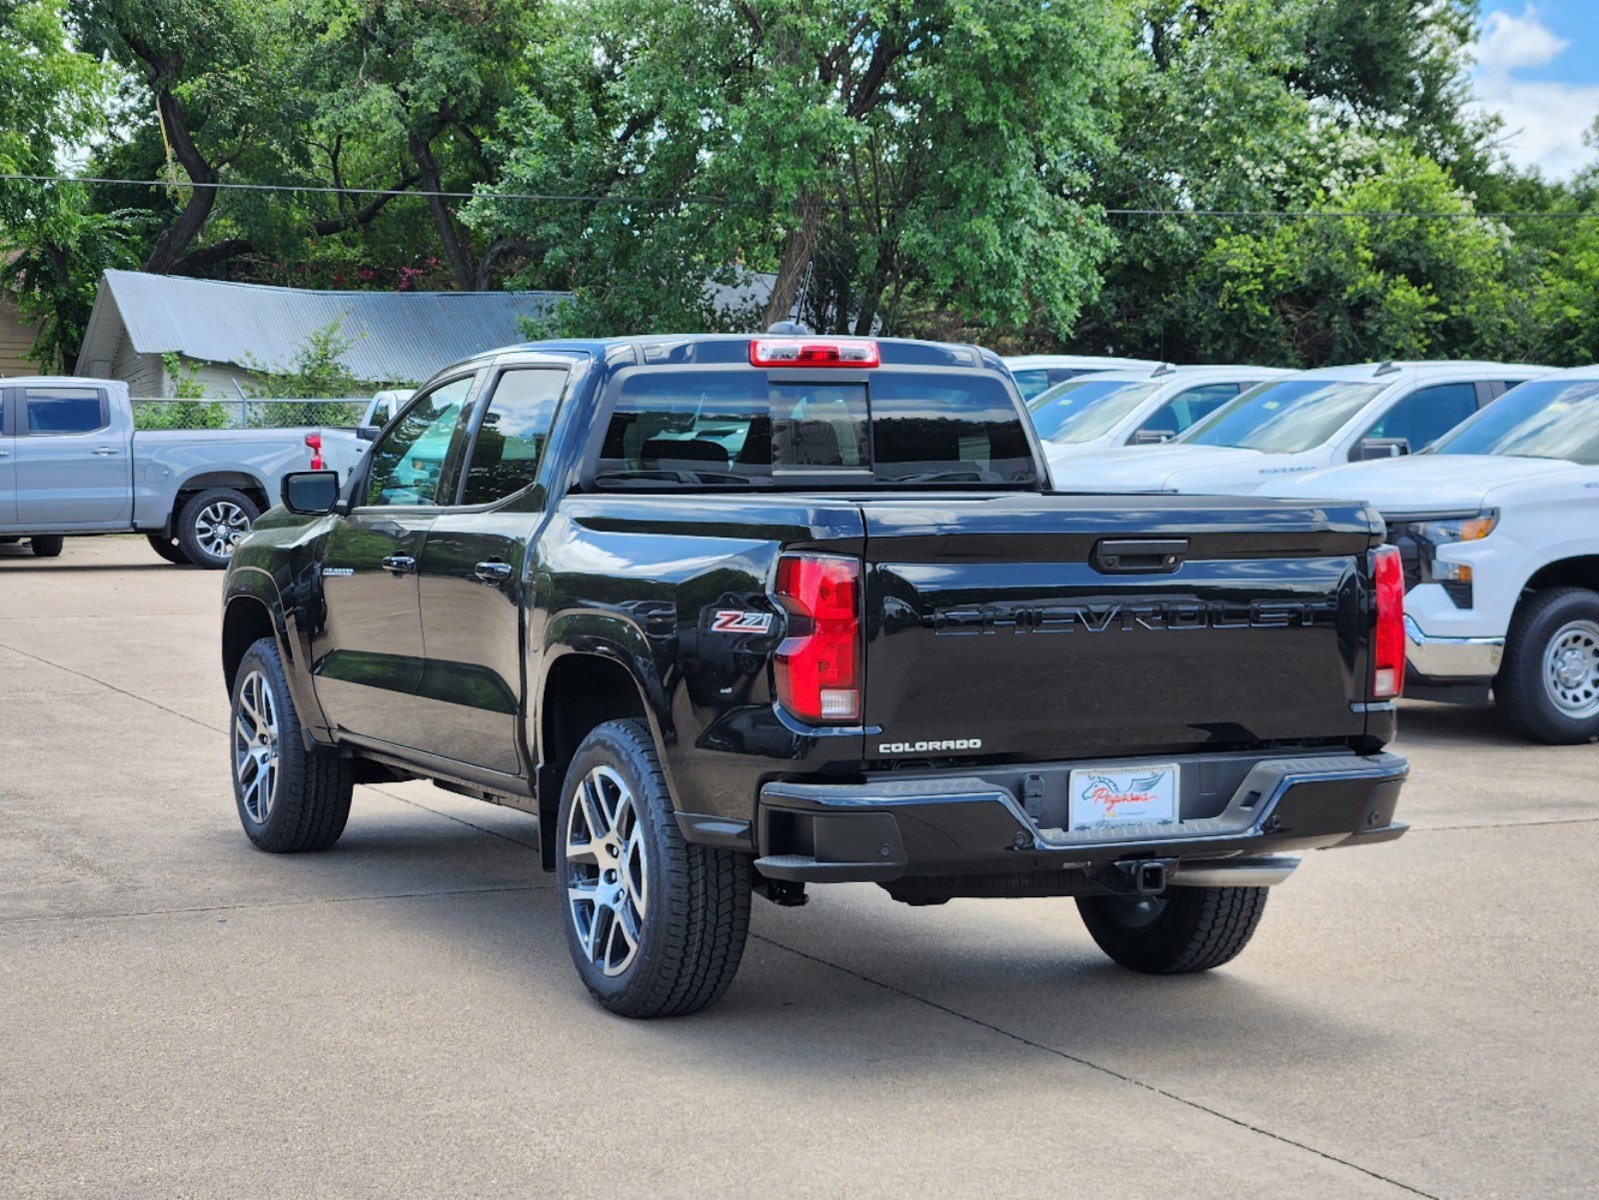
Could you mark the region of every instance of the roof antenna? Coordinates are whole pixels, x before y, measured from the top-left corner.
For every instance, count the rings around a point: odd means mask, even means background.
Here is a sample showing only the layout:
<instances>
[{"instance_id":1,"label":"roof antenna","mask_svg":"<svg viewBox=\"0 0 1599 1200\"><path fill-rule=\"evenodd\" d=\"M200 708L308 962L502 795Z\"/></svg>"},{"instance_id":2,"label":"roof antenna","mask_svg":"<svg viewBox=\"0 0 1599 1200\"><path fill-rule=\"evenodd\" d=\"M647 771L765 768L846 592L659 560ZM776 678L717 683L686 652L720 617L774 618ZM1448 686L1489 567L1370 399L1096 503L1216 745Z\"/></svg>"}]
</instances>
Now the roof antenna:
<instances>
[{"instance_id":1,"label":"roof antenna","mask_svg":"<svg viewBox=\"0 0 1599 1200\"><path fill-rule=\"evenodd\" d=\"M1374 376L1381 376L1397 372L1401 370L1398 364L1391 359L1380 364L1374 372Z\"/></svg>"},{"instance_id":2,"label":"roof antenna","mask_svg":"<svg viewBox=\"0 0 1599 1200\"><path fill-rule=\"evenodd\" d=\"M801 321L789 320L774 322L765 332L776 335L811 335L814 331Z\"/></svg>"},{"instance_id":3,"label":"roof antenna","mask_svg":"<svg viewBox=\"0 0 1599 1200\"><path fill-rule=\"evenodd\" d=\"M1174 374L1176 369L1173 363L1167 362L1162 362L1151 374L1151 378L1159 378L1168 375Z\"/></svg>"}]
</instances>

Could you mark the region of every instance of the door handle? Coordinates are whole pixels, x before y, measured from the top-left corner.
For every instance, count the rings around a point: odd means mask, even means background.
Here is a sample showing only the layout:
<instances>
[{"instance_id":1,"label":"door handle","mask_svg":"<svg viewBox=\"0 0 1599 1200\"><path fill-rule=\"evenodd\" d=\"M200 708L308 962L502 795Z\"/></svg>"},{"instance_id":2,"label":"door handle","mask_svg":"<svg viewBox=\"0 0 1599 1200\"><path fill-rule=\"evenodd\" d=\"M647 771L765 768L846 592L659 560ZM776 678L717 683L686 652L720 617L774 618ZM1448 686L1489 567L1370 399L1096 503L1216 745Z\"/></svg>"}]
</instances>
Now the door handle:
<instances>
[{"instance_id":1,"label":"door handle","mask_svg":"<svg viewBox=\"0 0 1599 1200\"><path fill-rule=\"evenodd\" d=\"M412 573L416 571L416 561L413 557L404 555L393 555L384 558L380 561L382 566L397 575Z\"/></svg>"},{"instance_id":2,"label":"door handle","mask_svg":"<svg viewBox=\"0 0 1599 1200\"><path fill-rule=\"evenodd\" d=\"M512 578L513 568L511 564L496 559L477 563L475 569L475 576L484 582L493 583L503 582Z\"/></svg>"},{"instance_id":3,"label":"door handle","mask_svg":"<svg viewBox=\"0 0 1599 1200\"><path fill-rule=\"evenodd\" d=\"M97 448L92 452L97 456L111 456L118 453L117 449L113 447L103 446Z\"/></svg>"}]
</instances>

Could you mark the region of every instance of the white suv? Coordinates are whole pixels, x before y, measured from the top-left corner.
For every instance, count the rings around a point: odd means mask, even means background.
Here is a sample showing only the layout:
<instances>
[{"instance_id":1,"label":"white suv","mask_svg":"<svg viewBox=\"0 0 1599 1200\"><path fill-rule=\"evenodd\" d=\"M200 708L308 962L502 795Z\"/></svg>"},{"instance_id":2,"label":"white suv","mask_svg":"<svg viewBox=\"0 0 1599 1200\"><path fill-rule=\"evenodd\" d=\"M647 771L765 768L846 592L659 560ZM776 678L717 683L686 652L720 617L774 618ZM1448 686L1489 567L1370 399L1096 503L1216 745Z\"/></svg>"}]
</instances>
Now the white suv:
<instances>
[{"instance_id":1,"label":"white suv","mask_svg":"<svg viewBox=\"0 0 1599 1200\"><path fill-rule=\"evenodd\" d=\"M1375 505L1388 523L1389 539L1400 547L1407 580L1408 696L1481 703L1490 688L1510 722L1528 737L1557 744L1599 740L1599 366L1550 373L1519 387L1437 443L1428 453L1400 460L1356 464L1280 481L1262 492L1280 496L1358 498Z\"/></svg>"},{"instance_id":2,"label":"white suv","mask_svg":"<svg viewBox=\"0 0 1599 1200\"><path fill-rule=\"evenodd\" d=\"M1251 494L1278 479L1347 462L1404 455L1424 448L1514 385L1546 372L1546 367L1481 362L1387 363L1306 370L1256 386L1165 445L1116 448L1071 464L1069 477L1057 482L1073 491Z\"/></svg>"},{"instance_id":3,"label":"white suv","mask_svg":"<svg viewBox=\"0 0 1599 1200\"><path fill-rule=\"evenodd\" d=\"M1079 456L1126 445L1152 445L1170 441L1253 385L1291 373L1282 369L1248 366L1208 366L1178 367L1166 365L1153 369L1103 371L1052 386L1027 403L1028 411L1052 468Z\"/></svg>"}]
</instances>

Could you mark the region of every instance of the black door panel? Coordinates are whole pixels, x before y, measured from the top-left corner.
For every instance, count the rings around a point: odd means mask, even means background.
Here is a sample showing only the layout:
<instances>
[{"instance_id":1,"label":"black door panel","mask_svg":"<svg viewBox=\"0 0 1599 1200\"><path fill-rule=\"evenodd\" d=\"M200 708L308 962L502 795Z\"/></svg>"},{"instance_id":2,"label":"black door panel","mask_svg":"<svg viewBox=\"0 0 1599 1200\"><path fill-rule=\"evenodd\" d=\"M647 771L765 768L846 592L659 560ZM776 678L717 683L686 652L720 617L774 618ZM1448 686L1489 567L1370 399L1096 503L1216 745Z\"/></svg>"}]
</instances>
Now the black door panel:
<instances>
[{"instance_id":1,"label":"black door panel","mask_svg":"<svg viewBox=\"0 0 1599 1200\"><path fill-rule=\"evenodd\" d=\"M522 619L526 547L542 519L545 492L538 482L543 453L567 377L567 363L553 362L547 366L520 365L497 376L463 462L460 508L442 513L428 532L421 558L419 595L425 659L416 702L426 751L511 775L525 772L518 699L525 693Z\"/></svg>"},{"instance_id":2,"label":"black door panel","mask_svg":"<svg viewBox=\"0 0 1599 1200\"><path fill-rule=\"evenodd\" d=\"M329 537L322 568L322 583L328 618L313 646L317 696L330 722L339 729L404 745L415 745L420 735L413 704L422 674L423 650L416 571L400 572L383 565L387 557L421 558L425 534L437 515L429 510L360 510L337 523Z\"/></svg>"},{"instance_id":3,"label":"black door panel","mask_svg":"<svg viewBox=\"0 0 1599 1200\"><path fill-rule=\"evenodd\" d=\"M425 744L416 699L424 677L424 648L418 581L427 533L439 515L439 501L453 496L476 373L468 373L446 381L413 400L371 448L362 477L353 483L351 499L358 505L347 516L336 519L325 549L320 573L329 618L313 645L317 697L336 729L410 747Z\"/></svg>"}]
</instances>

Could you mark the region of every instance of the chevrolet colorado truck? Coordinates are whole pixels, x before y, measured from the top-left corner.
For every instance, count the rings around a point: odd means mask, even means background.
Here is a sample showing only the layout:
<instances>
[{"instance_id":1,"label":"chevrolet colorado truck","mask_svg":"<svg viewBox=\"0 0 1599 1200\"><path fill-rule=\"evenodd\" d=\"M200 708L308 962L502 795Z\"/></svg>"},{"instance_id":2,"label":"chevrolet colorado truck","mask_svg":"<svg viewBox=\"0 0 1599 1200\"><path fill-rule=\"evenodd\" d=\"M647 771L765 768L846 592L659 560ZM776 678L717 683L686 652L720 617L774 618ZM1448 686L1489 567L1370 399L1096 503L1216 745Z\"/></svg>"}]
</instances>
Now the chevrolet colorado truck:
<instances>
[{"instance_id":1,"label":"chevrolet colorado truck","mask_svg":"<svg viewBox=\"0 0 1599 1200\"><path fill-rule=\"evenodd\" d=\"M255 517L273 501L285 473L322 463L322 430L307 427L185 431L136 431L126 383L78 377L0 378L0 542L29 541L34 556L60 556L66 536L144 532L155 552L170 562L217 568L225 566L236 542L248 533ZM327 465L347 467L355 461L335 463L330 445Z\"/></svg>"},{"instance_id":2,"label":"chevrolet colorado truck","mask_svg":"<svg viewBox=\"0 0 1599 1200\"><path fill-rule=\"evenodd\" d=\"M1205 970L1232 959L1252 936L1268 894L1308 850L1382 843L1404 833L1393 815L1407 763L1388 751L1403 670L1402 568L1375 512L1361 503L1052 493L1013 379L992 353L965 345L805 336L693 336L534 343L477 357L439 373L384 429L354 473L296 472L233 555L225 580L221 665L232 699L230 762L238 811L247 836L268 852L324 850L341 837L355 783L414 778L534 814L572 957L584 984L609 1009L635 1018L695 1012L725 992L741 958L753 895L798 905L811 884L870 881L912 906L964 897L1073 896L1095 941L1118 963L1150 974Z\"/></svg>"}]
</instances>

